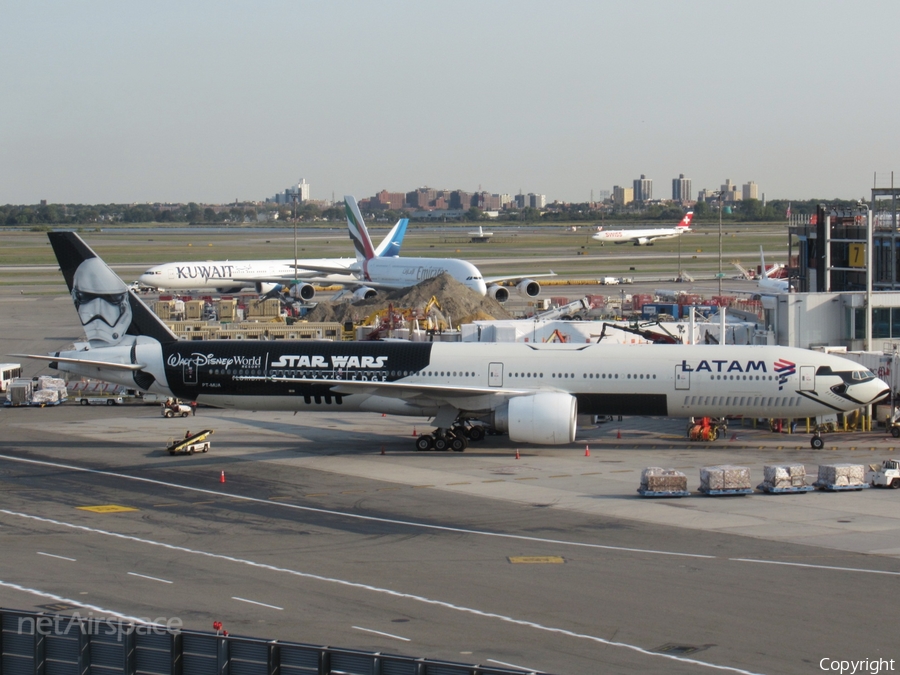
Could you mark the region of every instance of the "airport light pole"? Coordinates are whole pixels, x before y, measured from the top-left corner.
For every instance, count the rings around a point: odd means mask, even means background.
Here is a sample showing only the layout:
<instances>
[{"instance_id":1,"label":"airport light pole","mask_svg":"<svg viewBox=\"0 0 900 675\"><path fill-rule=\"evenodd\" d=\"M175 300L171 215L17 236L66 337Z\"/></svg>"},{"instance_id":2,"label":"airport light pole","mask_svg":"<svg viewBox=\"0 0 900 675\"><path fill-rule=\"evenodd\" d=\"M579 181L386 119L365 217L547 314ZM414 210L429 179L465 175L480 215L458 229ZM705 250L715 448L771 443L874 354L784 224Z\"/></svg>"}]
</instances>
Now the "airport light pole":
<instances>
[{"instance_id":1,"label":"airport light pole","mask_svg":"<svg viewBox=\"0 0 900 675\"><path fill-rule=\"evenodd\" d=\"M717 193L719 212L718 235L718 272L717 276L718 280L718 295L721 299L722 293L722 281L723 275L722 266L723 244L722 214L723 204L723 191Z\"/></svg>"}]
</instances>

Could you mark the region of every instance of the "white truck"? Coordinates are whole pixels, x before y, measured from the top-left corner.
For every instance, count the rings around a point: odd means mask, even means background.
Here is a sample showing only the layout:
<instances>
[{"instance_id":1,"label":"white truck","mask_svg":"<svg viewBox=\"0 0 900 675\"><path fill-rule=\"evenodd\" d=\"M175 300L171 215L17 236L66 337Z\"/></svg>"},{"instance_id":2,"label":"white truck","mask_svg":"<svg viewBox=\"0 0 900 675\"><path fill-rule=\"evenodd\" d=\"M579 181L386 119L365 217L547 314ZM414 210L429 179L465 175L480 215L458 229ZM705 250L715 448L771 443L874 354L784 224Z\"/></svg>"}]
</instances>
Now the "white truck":
<instances>
[{"instance_id":1,"label":"white truck","mask_svg":"<svg viewBox=\"0 0 900 675\"><path fill-rule=\"evenodd\" d=\"M900 460L894 459L887 459L882 462L881 466L875 464L869 465L869 470L866 476L867 481L874 487L889 487L893 489L900 489Z\"/></svg>"},{"instance_id":2,"label":"white truck","mask_svg":"<svg viewBox=\"0 0 900 675\"><path fill-rule=\"evenodd\" d=\"M93 396L79 395L74 398L75 401L81 405L108 405L106 406L120 405L124 404L124 398L121 396Z\"/></svg>"}]
</instances>

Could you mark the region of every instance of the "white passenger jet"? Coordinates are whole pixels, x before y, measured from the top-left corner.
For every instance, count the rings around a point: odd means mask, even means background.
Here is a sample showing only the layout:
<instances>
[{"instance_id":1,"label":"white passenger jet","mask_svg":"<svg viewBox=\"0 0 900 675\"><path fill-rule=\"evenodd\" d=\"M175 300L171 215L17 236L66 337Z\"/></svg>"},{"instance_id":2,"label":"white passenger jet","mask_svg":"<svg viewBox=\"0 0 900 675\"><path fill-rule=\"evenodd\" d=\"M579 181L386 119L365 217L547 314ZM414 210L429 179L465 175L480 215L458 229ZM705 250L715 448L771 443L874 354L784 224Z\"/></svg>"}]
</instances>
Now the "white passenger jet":
<instances>
[{"instance_id":1,"label":"white passenger jet","mask_svg":"<svg viewBox=\"0 0 900 675\"><path fill-rule=\"evenodd\" d=\"M164 395L231 409L349 412L359 411L433 418L436 431L415 438L416 449L465 449L469 441L480 440L487 429L508 433L511 441L553 445L574 443L578 415L722 416L736 414L760 418L801 418L859 409L879 401L890 392L887 384L859 364L831 354L781 346L572 344L564 343L335 342L302 340L179 340L75 233L52 231L48 236L71 294L87 340L51 355L18 355L50 361L50 368ZM823 447L822 438L813 436L813 448Z\"/></svg>"},{"instance_id":2,"label":"white passenger jet","mask_svg":"<svg viewBox=\"0 0 900 675\"><path fill-rule=\"evenodd\" d=\"M757 289L750 292L754 299L758 299L762 296L769 296L790 293L792 290L788 279L780 278L775 278L769 275L784 267L780 265L774 265L770 268L767 268L764 256L763 247L760 245L761 273L757 280ZM734 264L742 273L745 278L752 278L750 274L738 263Z\"/></svg>"},{"instance_id":3,"label":"white passenger jet","mask_svg":"<svg viewBox=\"0 0 900 675\"><path fill-rule=\"evenodd\" d=\"M627 243L632 243L637 246L642 245L652 245L655 240L673 238L691 231L690 224L693 217L693 211L688 211L678 225L672 228L637 229L605 230L602 227L598 228L598 232L592 235L592 239L603 242L611 242L616 244Z\"/></svg>"},{"instance_id":4,"label":"white passenger jet","mask_svg":"<svg viewBox=\"0 0 900 675\"><path fill-rule=\"evenodd\" d=\"M347 274L347 268L356 263L354 259L295 259L188 262L177 262L161 264L150 268L139 277L138 281L142 286L170 291L205 290L222 293L239 291L244 288L255 288L257 292L265 294L280 291L282 286L290 286L290 294L297 299L308 301L315 297L315 289L311 284L303 281L303 277L310 276L308 265L327 266ZM409 219L404 218L399 220L374 252L375 257L390 257L399 255Z\"/></svg>"},{"instance_id":5,"label":"white passenger jet","mask_svg":"<svg viewBox=\"0 0 900 675\"><path fill-rule=\"evenodd\" d=\"M372 297L381 289L396 289L409 287L446 272L462 284L481 295L487 295L502 303L509 299L510 287L499 285L501 281L515 282L514 290L522 297L531 298L538 296L542 287L536 279L510 275L486 277L470 262L453 258L431 258L379 257L374 249L356 200L351 196L345 196L345 208L350 236L356 251L356 263L347 267L305 264L305 268L332 275L351 274L351 278L331 276L324 280L307 278L308 281L321 281L355 287L353 296L360 299ZM533 277L556 276L552 273L531 276ZM277 277L268 281L281 281Z\"/></svg>"}]
</instances>

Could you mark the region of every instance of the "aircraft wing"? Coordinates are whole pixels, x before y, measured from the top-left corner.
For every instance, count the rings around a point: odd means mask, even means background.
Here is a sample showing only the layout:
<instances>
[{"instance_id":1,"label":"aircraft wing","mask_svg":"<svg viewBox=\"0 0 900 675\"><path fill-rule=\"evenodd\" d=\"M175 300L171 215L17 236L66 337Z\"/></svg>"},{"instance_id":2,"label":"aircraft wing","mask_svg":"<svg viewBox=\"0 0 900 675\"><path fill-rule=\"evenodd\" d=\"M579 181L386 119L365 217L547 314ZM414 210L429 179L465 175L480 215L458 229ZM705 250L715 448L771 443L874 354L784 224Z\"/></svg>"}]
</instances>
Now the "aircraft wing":
<instances>
[{"instance_id":1,"label":"aircraft wing","mask_svg":"<svg viewBox=\"0 0 900 675\"><path fill-rule=\"evenodd\" d=\"M234 379L247 381L289 382L293 383L329 386L334 393L347 395L358 394L410 400L423 398L460 405L460 399L497 396L508 398L533 394L533 390L508 388L447 385L419 383L328 379L250 376L241 376Z\"/></svg>"},{"instance_id":2,"label":"aircraft wing","mask_svg":"<svg viewBox=\"0 0 900 675\"><path fill-rule=\"evenodd\" d=\"M90 366L94 366L116 370L136 371L143 370L147 366L144 364L118 363L105 361L100 361L88 359L82 359L66 357L59 357L48 355L8 354L10 356L55 362L71 363Z\"/></svg>"},{"instance_id":3,"label":"aircraft wing","mask_svg":"<svg viewBox=\"0 0 900 675\"><path fill-rule=\"evenodd\" d=\"M509 275L484 277L485 284L497 283L503 281L520 281L526 279L533 279L558 276L555 272L550 271L548 274L528 275Z\"/></svg>"}]
</instances>

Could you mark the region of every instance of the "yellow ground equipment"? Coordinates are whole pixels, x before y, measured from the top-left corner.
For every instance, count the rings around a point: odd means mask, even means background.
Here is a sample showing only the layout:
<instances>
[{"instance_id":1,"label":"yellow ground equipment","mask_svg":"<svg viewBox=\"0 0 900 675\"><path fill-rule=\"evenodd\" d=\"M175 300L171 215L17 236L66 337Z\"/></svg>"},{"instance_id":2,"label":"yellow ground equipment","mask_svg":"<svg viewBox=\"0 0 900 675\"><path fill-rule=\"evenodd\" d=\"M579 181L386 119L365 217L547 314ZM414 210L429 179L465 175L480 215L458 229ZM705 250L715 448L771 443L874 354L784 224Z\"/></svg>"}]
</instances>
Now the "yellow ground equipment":
<instances>
[{"instance_id":1,"label":"yellow ground equipment","mask_svg":"<svg viewBox=\"0 0 900 675\"><path fill-rule=\"evenodd\" d=\"M207 452L211 446L208 437L215 432L210 429L206 429L196 434L192 434L183 439L179 440L170 439L167 444L166 449L171 456L179 453L188 454L193 454L196 452Z\"/></svg>"}]
</instances>

